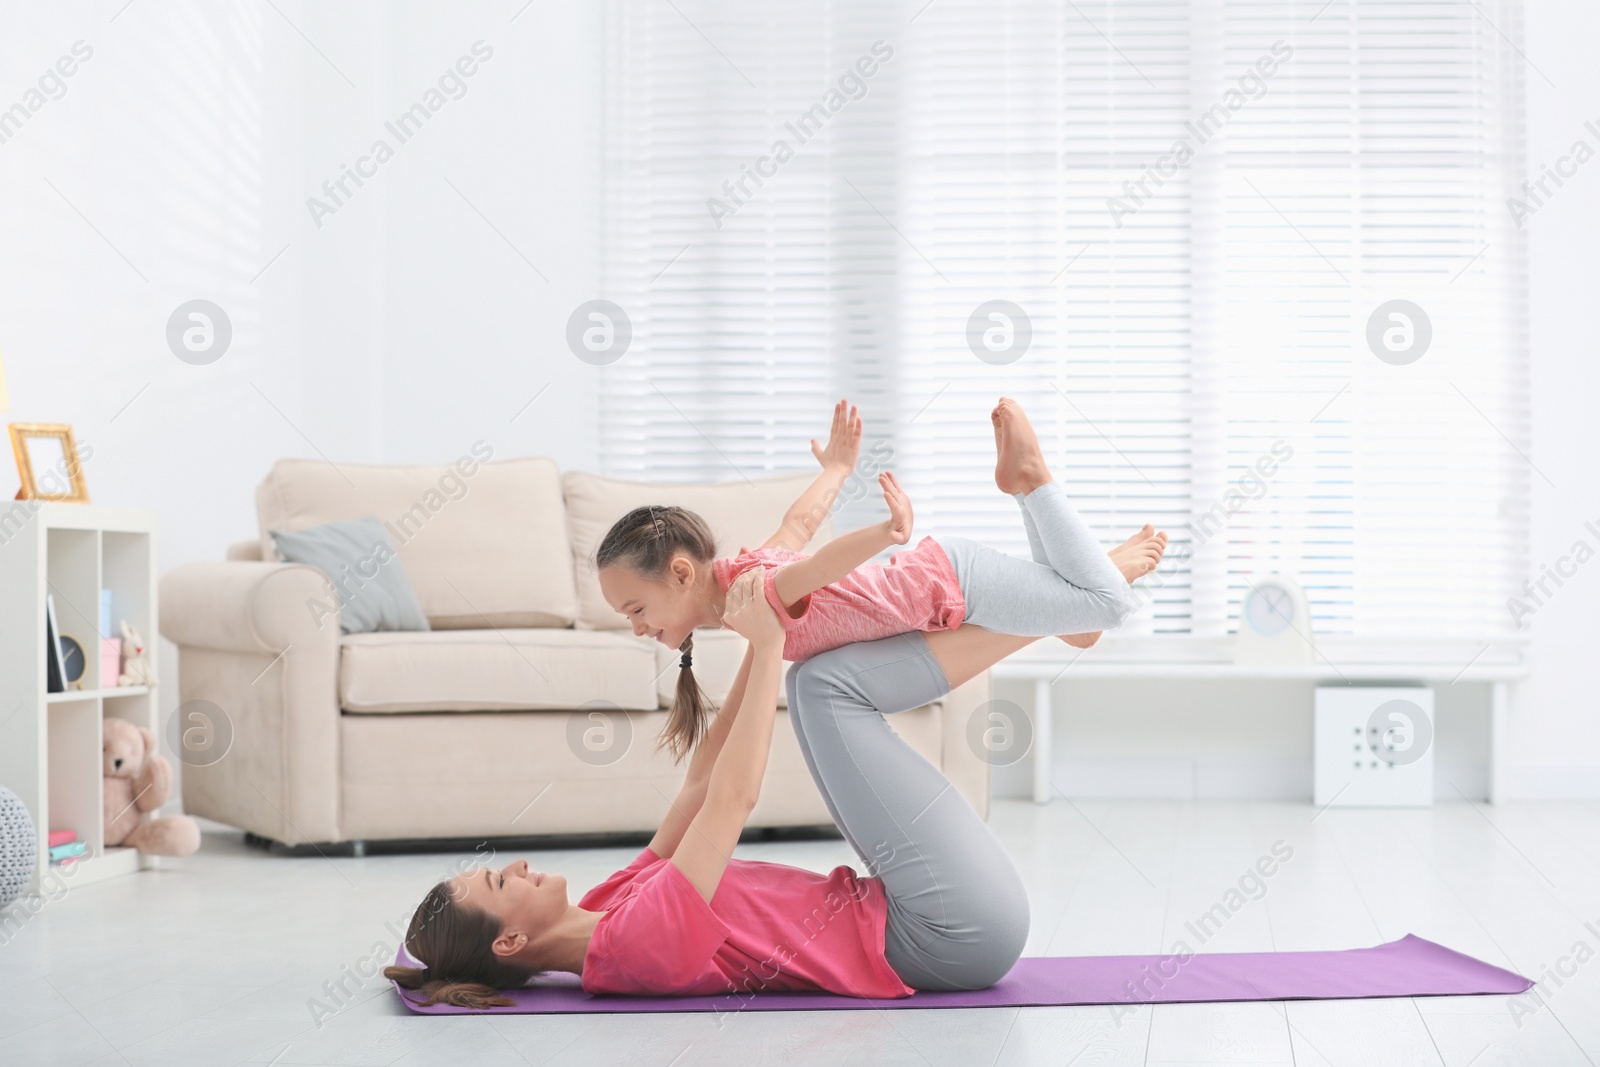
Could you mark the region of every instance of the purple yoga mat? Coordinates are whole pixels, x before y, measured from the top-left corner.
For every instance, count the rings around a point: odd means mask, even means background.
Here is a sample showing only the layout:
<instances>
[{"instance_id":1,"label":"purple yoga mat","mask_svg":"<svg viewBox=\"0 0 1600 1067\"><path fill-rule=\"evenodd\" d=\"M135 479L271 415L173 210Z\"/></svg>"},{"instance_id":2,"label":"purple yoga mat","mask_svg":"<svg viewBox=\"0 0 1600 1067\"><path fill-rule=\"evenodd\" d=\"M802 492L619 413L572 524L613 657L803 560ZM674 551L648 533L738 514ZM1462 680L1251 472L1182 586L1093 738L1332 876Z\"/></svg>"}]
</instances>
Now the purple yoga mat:
<instances>
[{"instance_id":1,"label":"purple yoga mat","mask_svg":"<svg viewBox=\"0 0 1600 1067\"><path fill-rule=\"evenodd\" d=\"M1394 997L1522 993L1534 982L1412 934L1400 940L1368 948L1333 951L1197 954L1181 962L1178 956L1024 957L995 986L971 992L922 992L900 999L866 999L818 992L674 997L596 996L583 991L576 975L558 974L527 987L504 991L515 1003L481 1010L493 1013L682 1012L1041 1006ZM396 986L408 1008L426 1014L476 1013L480 1010L445 1005L417 1006ZM418 966L401 947L396 964Z\"/></svg>"}]
</instances>

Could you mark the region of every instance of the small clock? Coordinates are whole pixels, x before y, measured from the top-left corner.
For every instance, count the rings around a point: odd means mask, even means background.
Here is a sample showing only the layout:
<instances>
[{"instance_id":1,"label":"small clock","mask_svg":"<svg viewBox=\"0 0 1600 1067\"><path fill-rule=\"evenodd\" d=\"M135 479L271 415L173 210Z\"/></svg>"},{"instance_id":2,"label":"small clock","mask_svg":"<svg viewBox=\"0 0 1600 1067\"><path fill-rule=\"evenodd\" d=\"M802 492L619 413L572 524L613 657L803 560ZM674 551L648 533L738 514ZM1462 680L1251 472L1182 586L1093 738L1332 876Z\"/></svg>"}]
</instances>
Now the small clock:
<instances>
[{"instance_id":1,"label":"small clock","mask_svg":"<svg viewBox=\"0 0 1600 1067\"><path fill-rule=\"evenodd\" d=\"M65 680L69 687L81 689L86 666L86 657L82 646L72 637L62 634L59 640L62 656L62 669Z\"/></svg>"},{"instance_id":2,"label":"small clock","mask_svg":"<svg viewBox=\"0 0 1600 1067\"><path fill-rule=\"evenodd\" d=\"M1314 642L1308 601L1302 588L1293 580L1278 574L1271 574L1249 582L1241 604L1234 658L1236 663L1262 665L1292 665L1311 664L1314 659Z\"/></svg>"}]
</instances>

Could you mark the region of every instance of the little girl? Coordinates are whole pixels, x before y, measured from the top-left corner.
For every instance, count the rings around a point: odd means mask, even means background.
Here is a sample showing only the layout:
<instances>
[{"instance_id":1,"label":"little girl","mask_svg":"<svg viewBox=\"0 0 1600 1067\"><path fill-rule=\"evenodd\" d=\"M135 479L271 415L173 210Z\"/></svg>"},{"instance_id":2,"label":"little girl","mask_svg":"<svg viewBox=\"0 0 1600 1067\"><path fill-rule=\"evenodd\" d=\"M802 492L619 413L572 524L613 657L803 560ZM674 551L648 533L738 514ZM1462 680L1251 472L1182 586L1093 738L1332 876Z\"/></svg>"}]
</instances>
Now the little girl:
<instances>
[{"instance_id":1,"label":"little girl","mask_svg":"<svg viewBox=\"0 0 1600 1067\"><path fill-rule=\"evenodd\" d=\"M1102 631L1119 626L1138 606L1128 583L1159 564L1168 538L1148 525L1108 555L1053 481L1028 418L1014 400L1003 397L991 414L997 448L996 484L1019 502L1033 559L1023 560L962 537L925 537L912 549L897 554L886 564L866 564L887 546L909 543L912 527L912 506L891 472L878 476L891 514L889 520L839 536L810 556L800 552L818 525L816 518L855 466L861 426L854 408L837 405L828 449L811 444L825 472L792 508L779 531L754 552L743 548L732 559L716 559L714 539L704 521L686 509L667 505L636 508L613 525L597 549L595 563L606 602L630 619L634 633L681 649L678 694L659 742L680 758L697 743L705 727L708 704L692 675L692 633L697 626L721 626L727 588L751 568L763 567L765 594L786 629L784 659L799 662L842 645L910 632L952 629L966 623L999 633L1021 636L1088 636L1068 642L1086 648ZM748 654L736 688L750 667Z\"/></svg>"}]
</instances>

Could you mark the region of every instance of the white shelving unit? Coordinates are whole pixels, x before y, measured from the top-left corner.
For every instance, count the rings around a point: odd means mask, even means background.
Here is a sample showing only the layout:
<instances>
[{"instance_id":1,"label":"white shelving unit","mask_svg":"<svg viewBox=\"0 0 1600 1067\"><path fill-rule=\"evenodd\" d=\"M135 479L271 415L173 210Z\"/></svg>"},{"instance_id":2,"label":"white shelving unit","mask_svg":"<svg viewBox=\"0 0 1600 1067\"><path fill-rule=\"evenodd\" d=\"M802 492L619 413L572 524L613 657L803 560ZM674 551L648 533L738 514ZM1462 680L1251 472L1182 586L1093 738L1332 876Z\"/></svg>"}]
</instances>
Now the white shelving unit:
<instances>
[{"instance_id":1,"label":"white shelving unit","mask_svg":"<svg viewBox=\"0 0 1600 1067\"><path fill-rule=\"evenodd\" d=\"M156 866L157 857L141 856L133 847L104 847L101 722L106 716L127 719L160 735L154 687L117 687L116 678L100 678L100 638L119 636L118 623L125 619L145 637L147 654L152 655L157 613L157 587L154 560L154 514L148 511L56 502L0 502L0 780L25 802L39 833L39 858L32 889L36 892L48 866L47 830L71 828L89 848L75 863L71 883L77 885ZM53 596L59 629L82 645L87 660L81 689L49 694L46 679L46 594ZM98 632L101 588L112 590L112 633Z\"/></svg>"}]
</instances>

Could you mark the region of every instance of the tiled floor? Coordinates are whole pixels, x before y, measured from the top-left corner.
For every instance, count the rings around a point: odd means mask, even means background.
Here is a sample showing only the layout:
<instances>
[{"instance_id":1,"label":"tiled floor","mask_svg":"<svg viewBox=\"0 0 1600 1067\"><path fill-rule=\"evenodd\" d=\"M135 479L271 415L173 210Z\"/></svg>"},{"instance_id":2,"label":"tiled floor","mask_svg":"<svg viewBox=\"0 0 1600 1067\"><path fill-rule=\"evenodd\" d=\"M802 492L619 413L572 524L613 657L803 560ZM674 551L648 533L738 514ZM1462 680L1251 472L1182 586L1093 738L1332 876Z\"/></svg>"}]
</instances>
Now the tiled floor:
<instances>
[{"instance_id":1,"label":"tiled floor","mask_svg":"<svg viewBox=\"0 0 1600 1067\"><path fill-rule=\"evenodd\" d=\"M1542 996L1145 1006L1117 1018L1107 1007L744 1013L720 1020L710 1015L422 1017L406 1013L385 981L348 978L374 950L391 948L425 888L470 854L284 859L245 847L239 833L209 826L202 853L155 871L74 889L45 906L0 948L0 1062L7 1064L430 1064L515 1065L864 1064L1334 1064L1563 1065L1600 1063L1600 804L1514 804L1497 808L1451 803L1420 811L1316 811L1304 804L1057 801L1043 808L1019 801L998 802L991 820L1032 887L1033 931L1027 954L1126 954L1170 951L1179 938L1200 949L1184 927L1225 895L1276 841L1293 855L1203 946L1204 952L1360 947L1414 933L1544 981ZM568 874L575 896L636 854L637 846L541 853L532 863ZM740 854L824 870L852 858L842 840L743 844ZM341 978L353 995L328 994Z\"/></svg>"}]
</instances>

